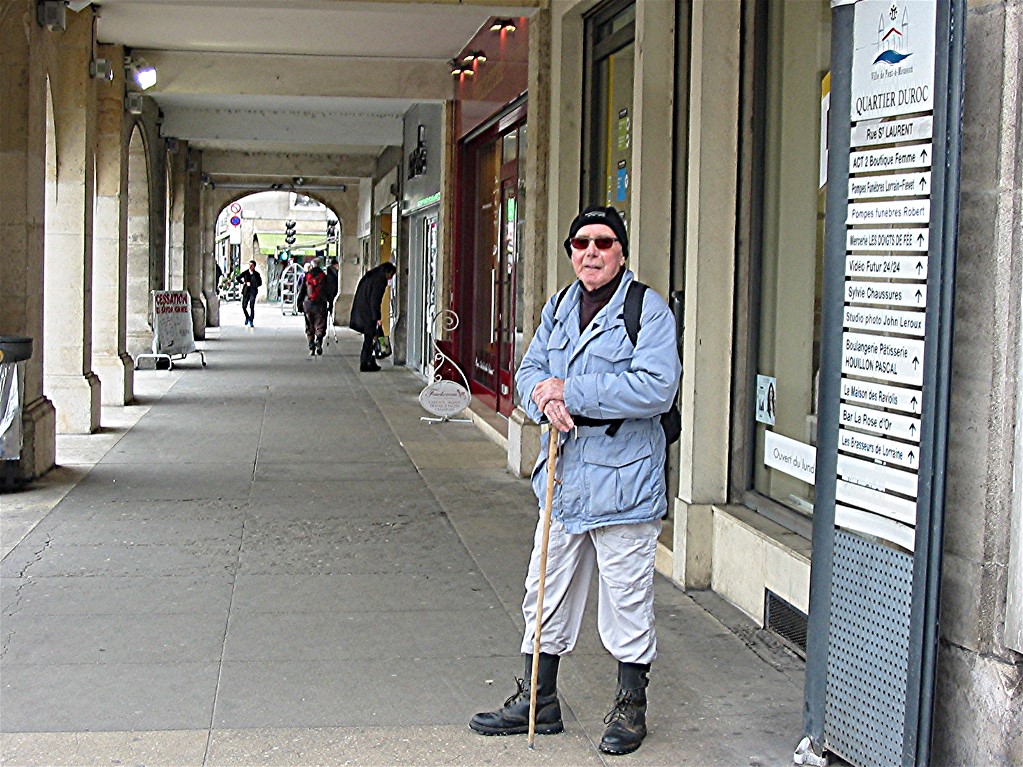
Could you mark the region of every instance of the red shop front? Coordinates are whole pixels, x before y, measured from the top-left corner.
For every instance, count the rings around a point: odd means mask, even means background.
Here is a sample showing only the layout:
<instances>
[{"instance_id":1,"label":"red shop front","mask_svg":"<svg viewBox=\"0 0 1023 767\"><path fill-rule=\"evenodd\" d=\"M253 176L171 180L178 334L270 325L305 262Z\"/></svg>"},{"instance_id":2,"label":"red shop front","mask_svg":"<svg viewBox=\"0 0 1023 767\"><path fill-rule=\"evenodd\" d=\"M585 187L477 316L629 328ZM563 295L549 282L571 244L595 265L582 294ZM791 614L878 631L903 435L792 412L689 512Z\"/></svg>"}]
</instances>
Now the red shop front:
<instances>
[{"instance_id":1,"label":"red shop front","mask_svg":"<svg viewBox=\"0 0 1023 767\"><path fill-rule=\"evenodd\" d=\"M491 25L485 25L469 44L463 54L484 52L485 60L471 62L474 75L456 74L457 177L456 218L453 265L453 306L461 321L452 338L452 354L465 372L475 398L508 417L516 405L513 378L523 352L522 315L522 248L525 214L524 158L526 143L527 19L515 18L512 29L491 30Z\"/></svg>"}]
</instances>

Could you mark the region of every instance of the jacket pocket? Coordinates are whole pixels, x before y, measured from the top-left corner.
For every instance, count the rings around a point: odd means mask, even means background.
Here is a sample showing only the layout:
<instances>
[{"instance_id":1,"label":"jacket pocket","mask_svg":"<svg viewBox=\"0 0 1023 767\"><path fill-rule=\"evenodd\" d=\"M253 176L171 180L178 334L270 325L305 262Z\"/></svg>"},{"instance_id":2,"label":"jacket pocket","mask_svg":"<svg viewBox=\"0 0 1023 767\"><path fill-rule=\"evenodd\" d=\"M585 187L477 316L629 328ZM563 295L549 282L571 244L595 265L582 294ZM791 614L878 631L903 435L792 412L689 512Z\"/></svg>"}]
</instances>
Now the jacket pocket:
<instances>
[{"instance_id":1,"label":"jacket pocket","mask_svg":"<svg viewBox=\"0 0 1023 767\"><path fill-rule=\"evenodd\" d=\"M605 373L621 373L627 371L631 364L634 353L634 346L626 339L622 339L616 343L595 343L590 350L591 361L586 372Z\"/></svg>"},{"instance_id":2,"label":"jacket pocket","mask_svg":"<svg viewBox=\"0 0 1023 767\"><path fill-rule=\"evenodd\" d=\"M626 511L636 507L645 499L651 474L654 469L651 459L653 449L649 438L644 432L629 432L611 437L590 438L583 450L583 456L590 515L599 516Z\"/></svg>"}]
</instances>

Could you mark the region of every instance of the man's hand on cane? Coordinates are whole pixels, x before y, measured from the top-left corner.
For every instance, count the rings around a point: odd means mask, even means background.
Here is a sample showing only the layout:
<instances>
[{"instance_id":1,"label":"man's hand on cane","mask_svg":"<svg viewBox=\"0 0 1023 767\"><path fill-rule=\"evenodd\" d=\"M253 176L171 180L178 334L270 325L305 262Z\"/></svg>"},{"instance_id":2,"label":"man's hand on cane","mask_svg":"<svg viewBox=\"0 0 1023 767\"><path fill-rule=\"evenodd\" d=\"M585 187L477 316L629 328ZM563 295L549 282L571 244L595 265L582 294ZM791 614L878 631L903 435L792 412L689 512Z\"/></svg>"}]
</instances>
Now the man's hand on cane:
<instances>
[{"instance_id":1,"label":"man's hand on cane","mask_svg":"<svg viewBox=\"0 0 1023 767\"><path fill-rule=\"evenodd\" d=\"M575 425L564 401L564 390L565 380L557 378L551 378L540 382L533 388L532 399L554 427L561 432L567 432L573 429Z\"/></svg>"}]
</instances>

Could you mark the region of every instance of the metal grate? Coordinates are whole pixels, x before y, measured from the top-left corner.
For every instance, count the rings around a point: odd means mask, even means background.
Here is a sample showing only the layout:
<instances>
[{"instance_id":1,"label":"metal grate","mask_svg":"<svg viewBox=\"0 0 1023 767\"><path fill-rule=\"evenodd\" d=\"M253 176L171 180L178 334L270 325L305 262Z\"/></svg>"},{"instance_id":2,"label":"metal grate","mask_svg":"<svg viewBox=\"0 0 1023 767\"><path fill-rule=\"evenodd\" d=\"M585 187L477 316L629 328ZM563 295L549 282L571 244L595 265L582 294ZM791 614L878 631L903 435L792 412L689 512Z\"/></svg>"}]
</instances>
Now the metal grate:
<instances>
[{"instance_id":1,"label":"metal grate","mask_svg":"<svg viewBox=\"0 0 1023 767\"><path fill-rule=\"evenodd\" d=\"M836 529L824 720L824 735L827 748L858 767L902 764L905 736L913 559L908 555Z\"/></svg>"},{"instance_id":2,"label":"metal grate","mask_svg":"<svg viewBox=\"0 0 1023 767\"><path fill-rule=\"evenodd\" d=\"M807 642L807 628L808 616L770 590L765 589L765 626L784 640L796 650L805 658Z\"/></svg>"}]
</instances>

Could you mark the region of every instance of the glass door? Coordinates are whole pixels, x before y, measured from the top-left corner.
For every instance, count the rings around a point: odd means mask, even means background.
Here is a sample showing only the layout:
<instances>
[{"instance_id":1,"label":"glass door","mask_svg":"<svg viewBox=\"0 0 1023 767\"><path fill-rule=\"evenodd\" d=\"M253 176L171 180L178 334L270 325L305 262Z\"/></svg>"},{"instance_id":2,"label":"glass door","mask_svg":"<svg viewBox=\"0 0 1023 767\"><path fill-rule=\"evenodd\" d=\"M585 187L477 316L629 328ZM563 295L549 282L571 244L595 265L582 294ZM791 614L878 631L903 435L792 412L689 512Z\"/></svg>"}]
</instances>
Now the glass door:
<instances>
[{"instance_id":1,"label":"glass door","mask_svg":"<svg viewBox=\"0 0 1023 767\"><path fill-rule=\"evenodd\" d=\"M509 417L514 406L514 386L516 331L515 315L517 274L516 269L519 259L519 210L517 194L517 178L502 180L501 195L502 225L497 282L499 302L498 333L500 341L498 348L498 389L497 393L498 411Z\"/></svg>"},{"instance_id":2,"label":"glass door","mask_svg":"<svg viewBox=\"0 0 1023 767\"><path fill-rule=\"evenodd\" d=\"M461 195L460 229L456 269L463 275L459 282L460 355L474 396L502 415L510 416L515 406L514 374L522 353L521 280L521 253L524 228L524 191L519 162L526 137L524 106L520 106L463 145L461 160L469 181Z\"/></svg>"},{"instance_id":3,"label":"glass door","mask_svg":"<svg viewBox=\"0 0 1023 767\"><path fill-rule=\"evenodd\" d=\"M499 300L498 277L500 273L499 242L500 224L499 143L490 140L476 151L476 197L474 230L472 304L472 353L470 378L474 394L495 409L498 386L498 334Z\"/></svg>"}]
</instances>

